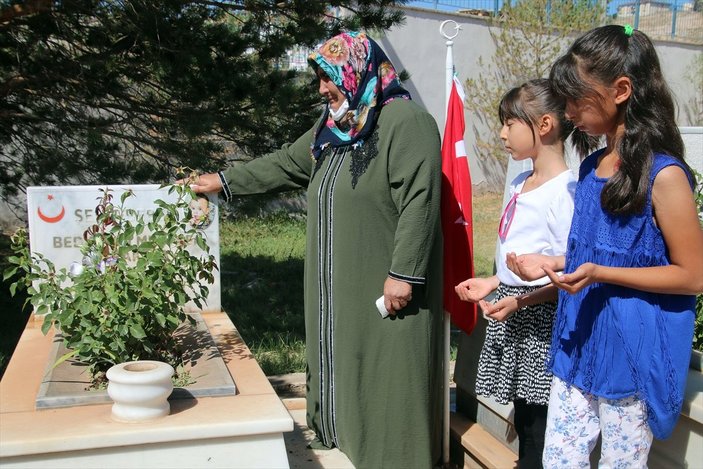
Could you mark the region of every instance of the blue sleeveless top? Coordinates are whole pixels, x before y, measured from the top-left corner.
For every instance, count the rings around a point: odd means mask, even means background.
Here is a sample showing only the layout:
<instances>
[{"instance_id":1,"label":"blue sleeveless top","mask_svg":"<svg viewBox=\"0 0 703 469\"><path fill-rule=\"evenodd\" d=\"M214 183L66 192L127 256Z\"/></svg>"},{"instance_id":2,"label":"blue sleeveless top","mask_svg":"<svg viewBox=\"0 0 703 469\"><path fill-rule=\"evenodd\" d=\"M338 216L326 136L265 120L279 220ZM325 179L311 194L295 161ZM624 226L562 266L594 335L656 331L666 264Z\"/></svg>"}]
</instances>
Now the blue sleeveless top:
<instances>
[{"instance_id":1,"label":"blue sleeveless top","mask_svg":"<svg viewBox=\"0 0 703 469\"><path fill-rule=\"evenodd\" d=\"M610 284L593 283L573 295L560 291L551 349L550 367L554 375L582 390L600 397L618 399L635 395L646 404L648 423L654 436L659 439L668 437L673 430L681 409L690 358L695 312L695 296L651 293ZM601 205L601 191L607 179L596 177L595 166L603 150L598 150L583 161L575 196L575 209L567 246L565 273L569 273L585 262L615 267L643 267L669 265L670 261L662 234L654 222L651 199L653 180L662 168L672 165L683 167L678 160L666 155L656 154L653 161L645 210L639 215L614 216L605 212Z\"/></svg>"}]
</instances>

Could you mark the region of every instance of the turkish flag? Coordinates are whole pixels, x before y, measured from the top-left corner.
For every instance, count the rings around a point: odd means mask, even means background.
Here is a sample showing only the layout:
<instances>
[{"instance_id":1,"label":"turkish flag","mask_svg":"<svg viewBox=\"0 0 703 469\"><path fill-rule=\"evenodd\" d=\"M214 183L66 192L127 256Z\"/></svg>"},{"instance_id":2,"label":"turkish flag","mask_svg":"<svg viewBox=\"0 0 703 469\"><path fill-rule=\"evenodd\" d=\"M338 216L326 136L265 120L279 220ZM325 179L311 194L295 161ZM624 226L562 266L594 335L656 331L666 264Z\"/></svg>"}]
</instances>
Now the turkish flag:
<instances>
[{"instance_id":1,"label":"turkish flag","mask_svg":"<svg viewBox=\"0 0 703 469\"><path fill-rule=\"evenodd\" d=\"M444 242L444 286L443 290L444 308L450 315L452 323L468 334L472 332L477 320L477 304L461 301L454 289L455 285L474 276L473 255L472 202L472 187L468 161L464 141L465 126L463 101L464 97L463 89L456 76L454 77L448 105L442 148L442 172L441 217Z\"/></svg>"}]
</instances>

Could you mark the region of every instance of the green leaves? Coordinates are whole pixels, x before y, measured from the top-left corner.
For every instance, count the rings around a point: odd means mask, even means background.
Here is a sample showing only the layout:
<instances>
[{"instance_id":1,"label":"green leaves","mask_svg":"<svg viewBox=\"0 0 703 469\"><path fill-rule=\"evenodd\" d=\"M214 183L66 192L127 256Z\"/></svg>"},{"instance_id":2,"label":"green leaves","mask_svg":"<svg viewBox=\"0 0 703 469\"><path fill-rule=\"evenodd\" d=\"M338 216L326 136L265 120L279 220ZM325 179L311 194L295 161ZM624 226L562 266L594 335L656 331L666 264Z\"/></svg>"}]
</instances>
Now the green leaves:
<instances>
[{"instance_id":1,"label":"green leaves","mask_svg":"<svg viewBox=\"0 0 703 469\"><path fill-rule=\"evenodd\" d=\"M175 200L158 201L159 208L146 214L125 209L124 205L131 193L122 194L119 205L113 205L112 195L105 189L96 209L96 223L86 232L85 243L81 246L83 270L72 278L64 268L57 271L52 263L39 254L31 257L25 231L15 234L12 249L16 255L9 258L10 266L3 274L4 278L20 277L11 287L12 294L20 286L27 286L28 295L37 315L45 315L42 331L46 334L52 325L57 327L71 355L89 365L94 372L104 371L114 363L139 359L159 359L173 362L172 334L187 318L183 307L190 301L202 306L207 297L207 288L204 283L213 280L212 272L217 266L202 233L191 226L189 203L194 195L190 189L179 186L172 191ZM188 251L191 246L199 246L205 254L195 255Z\"/></svg>"},{"instance_id":2,"label":"green leaves","mask_svg":"<svg viewBox=\"0 0 703 469\"><path fill-rule=\"evenodd\" d=\"M3 274L3 281L4 281L15 275L18 269L18 267L13 267L15 268L10 268L6 270ZM13 259L18 259L15 257L10 257L8 262L15 263L17 262L13 262Z\"/></svg>"},{"instance_id":3,"label":"green leaves","mask_svg":"<svg viewBox=\"0 0 703 469\"><path fill-rule=\"evenodd\" d=\"M129 330L131 334L131 336L137 339L142 339L147 337L147 335L141 325L137 324L134 324L129 327Z\"/></svg>"},{"instance_id":4,"label":"green leaves","mask_svg":"<svg viewBox=\"0 0 703 469\"><path fill-rule=\"evenodd\" d=\"M703 294L698 294L696 300L696 316L694 325L693 348L702 352L703 352ZM694 176L696 181L696 185L694 191L695 202L699 212L699 218L702 230L703 228L703 175L702 175L694 170Z\"/></svg>"}]
</instances>

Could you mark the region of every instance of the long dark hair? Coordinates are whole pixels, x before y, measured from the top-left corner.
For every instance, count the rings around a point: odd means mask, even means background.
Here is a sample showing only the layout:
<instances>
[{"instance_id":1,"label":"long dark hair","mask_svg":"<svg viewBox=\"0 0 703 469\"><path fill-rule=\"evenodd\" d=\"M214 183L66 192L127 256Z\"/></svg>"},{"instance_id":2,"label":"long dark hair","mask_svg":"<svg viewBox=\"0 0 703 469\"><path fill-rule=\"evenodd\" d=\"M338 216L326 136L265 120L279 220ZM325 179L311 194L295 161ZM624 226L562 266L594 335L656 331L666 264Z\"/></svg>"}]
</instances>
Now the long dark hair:
<instances>
[{"instance_id":1,"label":"long dark hair","mask_svg":"<svg viewBox=\"0 0 703 469\"><path fill-rule=\"evenodd\" d=\"M530 125L534 143L536 138L533 126L538 126L540 117L546 114L552 114L557 116L559 137L563 143L572 134L572 142L578 154L582 157L587 155L591 150L596 148L599 139L589 137L584 133L574 128L573 124L565 118L565 99L553 92L548 79L542 78L529 81L508 91L502 98L499 105L498 113L501 125L510 119L516 119Z\"/></svg>"},{"instance_id":2,"label":"long dark hair","mask_svg":"<svg viewBox=\"0 0 703 469\"><path fill-rule=\"evenodd\" d=\"M684 145L675 120L675 107L671 92L663 77L659 61L652 42L644 33L636 30L629 37L622 25L608 25L591 30L576 40L564 56L560 57L552 67L550 74L551 85L559 95L570 100L596 96L588 82L594 80L607 86L620 77L628 77L632 83L631 96L624 105L624 134L618 143L620 168L606 183L601 194L601 204L609 213L621 215L641 213L646 203L653 157L654 153L665 153L681 161L691 174L690 169L684 160Z\"/></svg>"}]
</instances>

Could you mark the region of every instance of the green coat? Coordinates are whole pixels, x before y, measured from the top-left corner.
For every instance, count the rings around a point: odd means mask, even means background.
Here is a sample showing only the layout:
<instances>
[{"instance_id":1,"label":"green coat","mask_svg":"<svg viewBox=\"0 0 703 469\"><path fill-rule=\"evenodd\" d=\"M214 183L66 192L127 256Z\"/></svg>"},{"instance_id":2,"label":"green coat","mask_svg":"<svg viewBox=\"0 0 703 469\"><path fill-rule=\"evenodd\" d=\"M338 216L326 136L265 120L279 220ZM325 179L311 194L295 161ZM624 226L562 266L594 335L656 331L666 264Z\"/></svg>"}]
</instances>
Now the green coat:
<instances>
[{"instance_id":1,"label":"green coat","mask_svg":"<svg viewBox=\"0 0 703 469\"><path fill-rule=\"evenodd\" d=\"M234 165L223 173L232 195L246 195L307 187L307 243L305 273L305 300L307 375L307 422L325 446L338 446L358 468L430 468L440 459L442 426L442 263L440 212L441 163L439 134L434 119L412 101L397 99L384 106L374 133L360 148L326 149L316 163L310 156L313 130L275 152L245 164ZM374 303L383 293L384 282L389 275L413 284L413 300L395 317L381 318Z\"/></svg>"}]
</instances>

